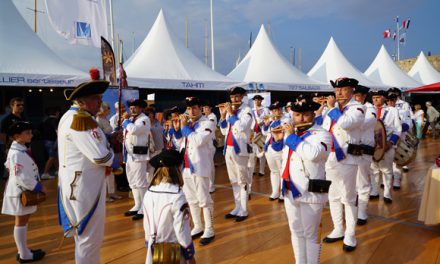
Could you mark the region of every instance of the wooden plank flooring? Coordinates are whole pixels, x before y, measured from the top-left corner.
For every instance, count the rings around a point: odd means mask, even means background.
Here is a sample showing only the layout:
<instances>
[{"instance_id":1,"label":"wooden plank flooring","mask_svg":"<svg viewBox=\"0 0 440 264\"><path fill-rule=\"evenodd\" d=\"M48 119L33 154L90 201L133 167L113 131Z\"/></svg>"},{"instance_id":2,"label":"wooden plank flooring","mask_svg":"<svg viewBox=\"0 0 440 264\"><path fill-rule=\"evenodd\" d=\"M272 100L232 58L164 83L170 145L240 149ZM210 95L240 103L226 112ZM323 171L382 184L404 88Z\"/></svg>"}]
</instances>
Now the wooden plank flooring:
<instances>
[{"instance_id":1,"label":"wooden plank flooring","mask_svg":"<svg viewBox=\"0 0 440 264\"><path fill-rule=\"evenodd\" d=\"M342 253L342 242L331 244L323 244L321 263L407 263L440 264L440 226L425 226L416 220L427 170L434 162L435 157L440 153L440 140L427 139L421 143L417 157L410 167L410 172L403 175L402 190L393 191L393 204L385 205L382 200L371 202L369 206L370 217L367 226L357 227L358 248L353 253ZM290 241L290 236L283 204L267 201L270 190L270 183L268 170L265 177L254 176L253 193L249 208L250 217L242 223L236 223L222 217L232 209L232 194L226 173L226 169L219 155L216 161L222 165L217 166L216 175L217 190L213 195L215 206L214 216L215 220L216 240L208 246L199 247L196 239L196 259L198 263L272 263L281 264L294 262L293 252ZM124 199L107 205L107 212L104 243L101 252L101 263L123 264L144 263L146 253L142 221L134 222L129 218L123 217L123 213L132 206L132 200ZM41 263L74 263L74 246L72 238L65 240L61 248L59 248L62 236L61 229L58 225L56 206L56 179L43 182L50 189L48 201L39 206L37 213L32 216L29 226L28 240L31 248L42 248L48 253ZM14 218L0 214L0 263L14 263L16 251L13 235ZM328 209L323 210L323 237L331 231L332 227L331 217ZM0 188L3 193L4 181Z\"/></svg>"}]
</instances>

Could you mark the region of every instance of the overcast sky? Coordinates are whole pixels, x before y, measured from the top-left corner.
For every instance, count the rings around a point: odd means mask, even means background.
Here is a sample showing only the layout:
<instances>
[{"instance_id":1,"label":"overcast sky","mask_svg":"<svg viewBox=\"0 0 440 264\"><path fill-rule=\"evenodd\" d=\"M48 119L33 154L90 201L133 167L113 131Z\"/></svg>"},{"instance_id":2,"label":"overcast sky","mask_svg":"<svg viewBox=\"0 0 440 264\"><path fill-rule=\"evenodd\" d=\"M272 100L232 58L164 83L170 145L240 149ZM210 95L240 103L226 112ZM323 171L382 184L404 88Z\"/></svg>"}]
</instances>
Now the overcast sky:
<instances>
[{"instance_id":1,"label":"overcast sky","mask_svg":"<svg viewBox=\"0 0 440 264\"><path fill-rule=\"evenodd\" d=\"M216 56L216 70L226 75L234 68L239 52L243 58L248 49L250 31L255 39L261 24L270 25L273 42L285 57L289 59L291 47L302 50L302 71L307 72L319 58L332 35L348 60L363 72L373 60L379 50L381 43L385 45L390 54L394 54L395 44L391 39L383 39L382 34L386 28L396 29L396 25L392 18L398 15L401 23L404 19L411 18L410 26L407 32L407 42L401 49L401 58L409 58L417 56L420 51L430 52L434 55L440 55L440 0L214 0L214 24ZM126 60L141 43L148 33L161 7L172 29L184 44L185 38L185 18L189 20L189 49L203 61L204 55L204 24L210 19L209 0L113 0L115 30L124 41ZM38 34L43 41L68 63L84 71L93 66L101 67L100 49L69 44L55 33L48 21L46 13L39 13L38 18ZM33 27L33 12L28 9L34 7L34 0L13 0L22 15L31 27ZM44 0L38 0L38 9L45 12Z\"/></svg>"}]
</instances>

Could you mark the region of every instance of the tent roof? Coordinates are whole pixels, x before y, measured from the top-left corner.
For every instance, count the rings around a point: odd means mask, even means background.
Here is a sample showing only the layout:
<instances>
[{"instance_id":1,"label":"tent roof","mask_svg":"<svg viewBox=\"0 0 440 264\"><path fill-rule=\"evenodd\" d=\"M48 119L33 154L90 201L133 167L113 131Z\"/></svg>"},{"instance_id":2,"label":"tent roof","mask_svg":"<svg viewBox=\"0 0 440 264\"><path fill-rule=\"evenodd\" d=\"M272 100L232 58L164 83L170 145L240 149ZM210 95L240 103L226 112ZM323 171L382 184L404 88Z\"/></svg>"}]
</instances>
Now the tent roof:
<instances>
[{"instance_id":1,"label":"tent roof","mask_svg":"<svg viewBox=\"0 0 440 264\"><path fill-rule=\"evenodd\" d=\"M231 82L228 78L214 71L203 63L182 44L171 30L168 25L167 21L162 10L160 10L155 22L143 42L124 65L128 78L128 82L130 86L135 85L143 88L194 89L217 89L225 90L224 83ZM204 83L199 87L183 86L182 82L197 83ZM216 83L220 85L213 85Z\"/></svg>"},{"instance_id":2,"label":"tent roof","mask_svg":"<svg viewBox=\"0 0 440 264\"><path fill-rule=\"evenodd\" d=\"M4 0L0 2L0 35L3 36L0 42L0 86L74 86L88 79L88 74L78 70L68 65L64 62L49 48L42 41L31 29L20 14L14 4L9 0Z\"/></svg>"},{"instance_id":3,"label":"tent roof","mask_svg":"<svg viewBox=\"0 0 440 264\"><path fill-rule=\"evenodd\" d=\"M369 67L364 73L371 79L377 82L380 82L390 86L402 88L411 88L420 86L422 84L414 80L401 70L393 60L383 45L382 45L376 57Z\"/></svg>"},{"instance_id":4,"label":"tent roof","mask_svg":"<svg viewBox=\"0 0 440 264\"><path fill-rule=\"evenodd\" d=\"M317 80L328 83L330 80L334 80L340 77L347 77L354 78L358 80L360 84L370 87L375 87L377 88L384 87L384 85L380 83L371 80L349 62L338 47L334 40L332 36L326 48L320 58L308 73L309 76Z\"/></svg>"},{"instance_id":5,"label":"tent roof","mask_svg":"<svg viewBox=\"0 0 440 264\"><path fill-rule=\"evenodd\" d=\"M440 93L440 82L436 82L438 83L434 83L427 85L426 85L408 90L405 92L410 93Z\"/></svg>"},{"instance_id":6,"label":"tent roof","mask_svg":"<svg viewBox=\"0 0 440 264\"><path fill-rule=\"evenodd\" d=\"M416 61L408 73L409 77L410 76L417 81L422 83L425 84L429 84L433 83L440 82L440 74L431 64L426 57L423 52L420 52L420 53Z\"/></svg>"},{"instance_id":7,"label":"tent roof","mask_svg":"<svg viewBox=\"0 0 440 264\"><path fill-rule=\"evenodd\" d=\"M267 88L270 90L275 90L279 89L286 90L294 90L293 87L297 87L297 90L302 90L305 88L320 90L324 89L331 90L330 86L321 82L314 80L293 66L277 49L266 32L264 25L261 25L261 27L257 37L251 48L243 59L227 76L238 81L263 83L267 84Z\"/></svg>"}]
</instances>

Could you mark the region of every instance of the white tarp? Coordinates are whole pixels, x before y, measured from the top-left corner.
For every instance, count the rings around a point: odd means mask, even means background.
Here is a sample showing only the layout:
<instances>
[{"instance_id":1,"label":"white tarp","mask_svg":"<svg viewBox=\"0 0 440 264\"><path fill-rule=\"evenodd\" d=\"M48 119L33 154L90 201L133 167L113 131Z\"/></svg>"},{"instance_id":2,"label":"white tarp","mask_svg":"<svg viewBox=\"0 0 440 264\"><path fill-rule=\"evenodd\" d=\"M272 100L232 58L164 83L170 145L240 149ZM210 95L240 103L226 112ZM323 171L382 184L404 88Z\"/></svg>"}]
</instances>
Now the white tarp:
<instances>
[{"instance_id":1,"label":"white tarp","mask_svg":"<svg viewBox=\"0 0 440 264\"><path fill-rule=\"evenodd\" d=\"M13 3L9 0L2 0L0 3L0 36L2 36L0 43L0 86L42 86L73 87L86 80L89 79L88 74L80 71L70 66L65 63L43 43L41 39L35 34L24 20Z\"/></svg>"},{"instance_id":2,"label":"white tarp","mask_svg":"<svg viewBox=\"0 0 440 264\"><path fill-rule=\"evenodd\" d=\"M376 57L366 71L365 70L365 75L374 81L382 83L390 87L397 87L403 90L410 88L418 87L422 85L422 84L414 80L401 70L398 65L394 62L389 54L383 45L382 45Z\"/></svg>"},{"instance_id":3,"label":"white tarp","mask_svg":"<svg viewBox=\"0 0 440 264\"><path fill-rule=\"evenodd\" d=\"M430 84L438 82L440 82L440 74L431 64L426 57L423 52L420 52L420 53L416 61L408 73L409 77L410 76L417 81L422 83L426 85L426 84Z\"/></svg>"},{"instance_id":4,"label":"white tarp","mask_svg":"<svg viewBox=\"0 0 440 264\"><path fill-rule=\"evenodd\" d=\"M45 0L49 20L55 31L66 39L69 43L73 44L92 45L96 47L101 47L101 35L108 40L108 26L106 2L108 0Z\"/></svg>"},{"instance_id":5,"label":"white tarp","mask_svg":"<svg viewBox=\"0 0 440 264\"><path fill-rule=\"evenodd\" d=\"M249 51L240 63L227 76L236 81L246 82L250 84L247 88L258 88L258 90L300 91L327 91L331 90L330 85L314 80L296 68L278 51L268 35L265 28L263 24L254 43Z\"/></svg>"},{"instance_id":6,"label":"white tarp","mask_svg":"<svg viewBox=\"0 0 440 264\"><path fill-rule=\"evenodd\" d=\"M349 62L338 47L334 40L332 36L325 50L319 59L316 63L308 73L309 76L317 80L322 82L329 83L330 80L334 80L340 77L347 77L357 79L361 85L371 87L384 89L386 88L384 84L378 83L373 81L366 76Z\"/></svg>"},{"instance_id":7,"label":"white tarp","mask_svg":"<svg viewBox=\"0 0 440 264\"><path fill-rule=\"evenodd\" d=\"M158 15L156 20L143 42L124 65L125 70L127 74L129 85L144 88L169 89L208 90L225 90L225 88L233 83L230 79L214 71L203 63L182 44L168 26L162 9Z\"/></svg>"}]
</instances>

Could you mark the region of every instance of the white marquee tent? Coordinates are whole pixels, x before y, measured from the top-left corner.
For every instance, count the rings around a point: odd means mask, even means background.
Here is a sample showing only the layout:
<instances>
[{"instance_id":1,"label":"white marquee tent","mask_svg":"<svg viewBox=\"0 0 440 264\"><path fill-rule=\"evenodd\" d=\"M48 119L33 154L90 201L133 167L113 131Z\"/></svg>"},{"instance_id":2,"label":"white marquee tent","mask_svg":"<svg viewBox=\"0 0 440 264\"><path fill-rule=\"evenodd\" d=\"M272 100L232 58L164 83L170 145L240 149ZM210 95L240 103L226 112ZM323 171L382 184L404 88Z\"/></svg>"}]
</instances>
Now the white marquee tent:
<instances>
[{"instance_id":1,"label":"white marquee tent","mask_svg":"<svg viewBox=\"0 0 440 264\"><path fill-rule=\"evenodd\" d=\"M203 63L181 43L169 28L162 10L158 14L155 22L150 31L142 43L131 57L127 61L124 65L127 75L129 85L141 88L172 89L201 90L224 90L233 83L230 79L214 71Z\"/></svg>"},{"instance_id":2,"label":"white marquee tent","mask_svg":"<svg viewBox=\"0 0 440 264\"><path fill-rule=\"evenodd\" d=\"M431 64L426 57L423 52L420 52L420 53L416 61L408 73L409 77L410 76L417 81L422 83L425 84L430 84L438 82L440 82L440 72L437 71Z\"/></svg>"},{"instance_id":3,"label":"white marquee tent","mask_svg":"<svg viewBox=\"0 0 440 264\"><path fill-rule=\"evenodd\" d=\"M331 90L331 87L327 84L314 80L299 70L291 64L281 54L276 48L267 33L263 24L255 41L248 53L238 65L228 75L231 79L248 83L248 87L264 90L299 91L318 91Z\"/></svg>"},{"instance_id":4,"label":"white marquee tent","mask_svg":"<svg viewBox=\"0 0 440 264\"><path fill-rule=\"evenodd\" d=\"M86 80L89 79L88 74L78 70L68 65L64 62L52 51L43 42L31 29L20 14L13 3L9 0L2 0L0 3L0 34L2 38L0 42L0 86L30 86L73 87Z\"/></svg>"},{"instance_id":5,"label":"white marquee tent","mask_svg":"<svg viewBox=\"0 0 440 264\"><path fill-rule=\"evenodd\" d=\"M308 73L309 76L317 80L322 82L329 83L330 80L334 80L340 77L345 77L354 78L358 80L360 84L370 87L379 88L385 88L383 84L375 82L371 80L349 62L338 47L334 40L332 36L325 50L320 58Z\"/></svg>"},{"instance_id":6,"label":"white marquee tent","mask_svg":"<svg viewBox=\"0 0 440 264\"><path fill-rule=\"evenodd\" d=\"M398 87L404 90L411 88L418 87L422 85L422 84L414 80L401 70L398 65L394 62L389 54L386 50L384 46L382 45L375 59L374 60L365 72L368 77L374 81L383 83L388 86L393 87Z\"/></svg>"}]
</instances>

